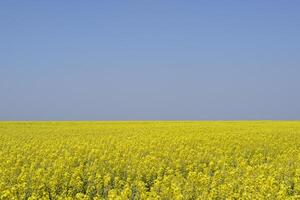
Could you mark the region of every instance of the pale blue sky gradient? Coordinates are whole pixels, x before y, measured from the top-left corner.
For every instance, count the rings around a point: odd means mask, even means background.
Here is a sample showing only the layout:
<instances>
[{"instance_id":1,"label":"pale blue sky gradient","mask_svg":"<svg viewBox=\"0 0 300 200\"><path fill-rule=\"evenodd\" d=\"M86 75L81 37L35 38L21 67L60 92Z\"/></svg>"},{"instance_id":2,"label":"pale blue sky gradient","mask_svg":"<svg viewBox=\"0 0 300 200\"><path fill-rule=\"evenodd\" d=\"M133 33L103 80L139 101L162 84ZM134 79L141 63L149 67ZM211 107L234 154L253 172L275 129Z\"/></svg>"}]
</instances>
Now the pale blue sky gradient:
<instances>
[{"instance_id":1,"label":"pale blue sky gradient","mask_svg":"<svg viewBox=\"0 0 300 200\"><path fill-rule=\"evenodd\" d=\"M300 119L300 2L295 0L261 1L147 1L31 1L0 1L0 120L221 120L242 119Z\"/></svg>"}]
</instances>

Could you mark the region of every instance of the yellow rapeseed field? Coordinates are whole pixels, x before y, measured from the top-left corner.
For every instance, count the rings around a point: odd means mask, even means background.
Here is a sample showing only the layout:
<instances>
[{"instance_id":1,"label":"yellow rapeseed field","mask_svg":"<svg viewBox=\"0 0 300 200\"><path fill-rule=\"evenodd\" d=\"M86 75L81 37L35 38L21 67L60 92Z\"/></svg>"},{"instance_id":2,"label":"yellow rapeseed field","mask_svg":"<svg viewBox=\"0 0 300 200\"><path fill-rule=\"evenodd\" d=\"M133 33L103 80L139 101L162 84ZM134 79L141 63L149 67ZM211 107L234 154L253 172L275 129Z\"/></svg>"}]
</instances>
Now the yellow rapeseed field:
<instances>
[{"instance_id":1,"label":"yellow rapeseed field","mask_svg":"<svg viewBox=\"0 0 300 200\"><path fill-rule=\"evenodd\" d=\"M300 122L294 121L260 121L196 122L158 122L0 122L0 199L140 199L270 199L300 199Z\"/></svg>"}]
</instances>

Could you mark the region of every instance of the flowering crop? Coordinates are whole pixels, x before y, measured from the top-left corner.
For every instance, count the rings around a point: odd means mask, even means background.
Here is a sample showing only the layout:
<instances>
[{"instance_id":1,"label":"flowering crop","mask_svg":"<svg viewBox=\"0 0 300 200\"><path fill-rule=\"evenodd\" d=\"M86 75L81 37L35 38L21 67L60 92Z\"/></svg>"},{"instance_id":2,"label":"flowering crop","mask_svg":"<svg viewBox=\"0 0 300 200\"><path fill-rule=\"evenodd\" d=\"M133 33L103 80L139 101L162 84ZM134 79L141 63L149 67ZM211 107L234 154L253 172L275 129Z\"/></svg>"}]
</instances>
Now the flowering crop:
<instances>
[{"instance_id":1,"label":"flowering crop","mask_svg":"<svg viewBox=\"0 0 300 200\"><path fill-rule=\"evenodd\" d=\"M229 121L227 122L0 122L0 199L150 199L276 199L300 199L300 122L294 121L277 122L269 121L259 121L245 122Z\"/></svg>"}]
</instances>

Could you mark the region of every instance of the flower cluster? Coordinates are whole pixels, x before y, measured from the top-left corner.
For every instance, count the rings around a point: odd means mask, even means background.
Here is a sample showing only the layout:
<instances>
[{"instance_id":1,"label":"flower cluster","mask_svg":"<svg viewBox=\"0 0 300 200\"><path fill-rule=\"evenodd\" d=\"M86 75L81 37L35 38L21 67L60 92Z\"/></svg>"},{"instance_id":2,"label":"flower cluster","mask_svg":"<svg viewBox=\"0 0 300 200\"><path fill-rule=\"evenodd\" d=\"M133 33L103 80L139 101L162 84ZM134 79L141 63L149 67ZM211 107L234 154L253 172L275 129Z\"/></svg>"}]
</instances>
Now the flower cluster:
<instances>
[{"instance_id":1,"label":"flower cluster","mask_svg":"<svg viewBox=\"0 0 300 200\"><path fill-rule=\"evenodd\" d=\"M242 122L0 122L0 199L121 199L179 199L300 199L300 122L274 122L270 121L258 122L247 122Z\"/></svg>"}]
</instances>

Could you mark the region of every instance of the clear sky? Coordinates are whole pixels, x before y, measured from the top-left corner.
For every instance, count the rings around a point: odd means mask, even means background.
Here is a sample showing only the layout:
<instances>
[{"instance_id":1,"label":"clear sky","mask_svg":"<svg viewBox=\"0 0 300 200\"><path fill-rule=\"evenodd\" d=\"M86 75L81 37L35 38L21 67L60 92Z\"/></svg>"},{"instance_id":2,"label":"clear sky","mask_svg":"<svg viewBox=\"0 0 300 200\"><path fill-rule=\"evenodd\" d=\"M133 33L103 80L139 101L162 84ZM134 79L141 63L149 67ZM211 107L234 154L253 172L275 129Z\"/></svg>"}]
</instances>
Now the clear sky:
<instances>
[{"instance_id":1,"label":"clear sky","mask_svg":"<svg viewBox=\"0 0 300 200\"><path fill-rule=\"evenodd\" d=\"M273 119L300 119L300 1L295 0L211 1L162 1L158 0L136 1L27 1L0 1L0 120L190 120Z\"/></svg>"}]
</instances>

